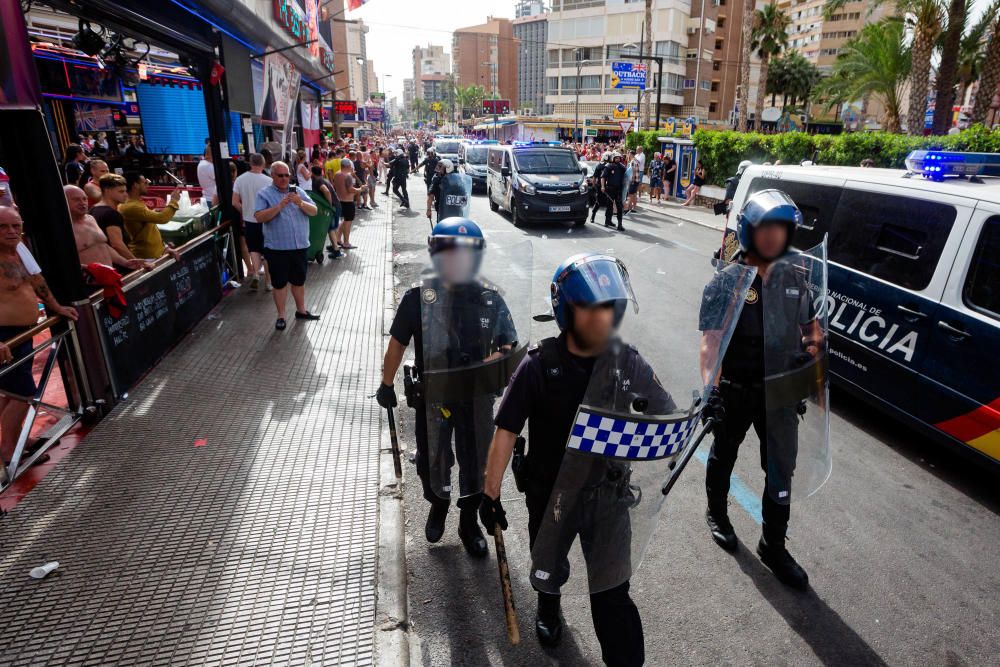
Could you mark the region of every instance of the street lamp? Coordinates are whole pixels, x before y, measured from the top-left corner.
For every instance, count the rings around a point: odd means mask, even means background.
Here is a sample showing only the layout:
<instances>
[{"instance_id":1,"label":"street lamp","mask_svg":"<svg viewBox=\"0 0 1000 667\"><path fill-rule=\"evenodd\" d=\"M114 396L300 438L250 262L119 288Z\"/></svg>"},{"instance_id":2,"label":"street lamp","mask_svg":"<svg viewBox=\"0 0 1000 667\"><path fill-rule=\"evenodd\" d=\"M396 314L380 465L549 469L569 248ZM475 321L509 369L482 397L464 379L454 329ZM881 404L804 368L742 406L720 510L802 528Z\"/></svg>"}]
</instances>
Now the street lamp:
<instances>
[{"instance_id":1,"label":"street lamp","mask_svg":"<svg viewBox=\"0 0 1000 667\"><path fill-rule=\"evenodd\" d=\"M579 112L579 101L581 77L581 69L586 64L592 64L592 61L579 58L579 49L576 49L577 58L576 63L575 96L575 112L574 141L576 137L576 134L580 133L580 141L583 142L583 135L580 127Z\"/></svg>"},{"instance_id":2,"label":"street lamp","mask_svg":"<svg viewBox=\"0 0 1000 667\"><path fill-rule=\"evenodd\" d=\"M388 106L388 95L385 83L385 79L393 76L385 72L382 76L382 88L381 92L383 93L383 128L387 133L389 129Z\"/></svg>"}]
</instances>

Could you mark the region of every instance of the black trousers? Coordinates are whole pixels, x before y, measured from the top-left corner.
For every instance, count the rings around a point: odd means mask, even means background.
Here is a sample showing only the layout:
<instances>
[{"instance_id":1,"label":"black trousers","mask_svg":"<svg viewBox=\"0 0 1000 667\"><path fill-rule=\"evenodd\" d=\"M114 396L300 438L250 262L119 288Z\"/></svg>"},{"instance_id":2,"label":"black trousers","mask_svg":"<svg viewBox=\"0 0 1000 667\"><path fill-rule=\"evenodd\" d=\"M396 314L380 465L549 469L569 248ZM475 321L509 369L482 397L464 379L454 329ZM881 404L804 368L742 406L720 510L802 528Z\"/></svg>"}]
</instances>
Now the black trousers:
<instances>
[{"instance_id":1,"label":"black trousers","mask_svg":"<svg viewBox=\"0 0 1000 667\"><path fill-rule=\"evenodd\" d=\"M595 218L597 213L600 208L609 206L606 194L599 190L597 190L591 213L591 220Z\"/></svg>"},{"instance_id":2,"label":"black trousers","mask_svg":"<svg viewBox=\"0 0 1000 667\"><path fill-rule=\"evenodd\" d=\"M768 543L783 544L786 535L790 512L790 504L781 504L773 499L768 478L767 437L796 437L794 430L788 434L774 428L769 435L766 423L765 397L762 384L744 383L735 386L724 381L720 386L725 412L725 419L713 429L714 441L708 458L706 474L706 489L709 507L714 511L725 512L727 498L730 488L730 479L737 457L739 448L752 425L760 442L760 464L765 473L765 487L762 498L763 534Z\"/></svg>"},{"instance_id":3,"label":"black trousers","mask_svg":"<svg viewBox=\"0 0 1000 667\"><path fill-rule=\"evenodd\" d=\"M644 638L640 614L629 594L630 583L627 579L624 583L605 591L590 595L591 614L596 636L600 644L604 663L611 667L638 667L644 664ZM529 479L525 496L529 522L529 545L533 546L547 508L552 485L538 484ZM538 591L538 613L544 617L551 617L558 613L561 596Z\"/></svg>"},{"instance_id":4,"label":"black trousers","mask_svg":"<svg viewBox=\"0 0 1000 667\"><path fill-rule=\"evenodd\" d=\"M393 173L391 171L387 173L386 179L386 183L384 193L384 195L388 196L393 183L394 179Z\"/></svg>"},{"instance_id":5,"label":"black trousers","mask_svg":"<svg viewBox=\"0 0 1000 667\"><path fill-rule=\"evenodd\" d=\"M618 225L621 225L623 220L623 211L622 192L620 191L610 191L603 193L606 198L605 224L610 225L612 218L612 210L616 213Z\"/></svg>"},{"instance_id":6,"label":"black trousers","mask_svg":"<svg viewBox=\"0 0 1000 667\"><path fill-rule=\"evenodd\" d=\"M407 179L405 175L402 176L397 174L393 178L393 184L392 189L394 194L400 199L401 205L409 208L410 204L407 189Z\"/></svg>"},{"instance_id":7,"label":"black trousers","mask_svg":"<svg viewBox=\"0 0 1000 667\"><path fill-rule=\"evenodd\" d=\"M440 455L445 451L451 454L450 441L453 433L455 438L455 449L459 466L459 474L478 474L478 470L485 469L485 460L481 461L478 452L472 443L475 437L470 424L474 414L471 407L463 408L452 407L452 412L456 427L449 429L440 429L435 425L433 437L448 439L448 446L445 450L442 443L436 446L434 456ZM422 484L424 499L433 505L449 506L451 499L442 497L435 492L432 482L431 462L432 454L429 447L427 414L423 404L419 403L416 412L415 438L416 442L416 470ZM478 509L482 496L481 492L459 498L456 504L461 509ZM442 465L434 465L436 474L449 474L454 462L453 456ZM492 403L488 408L492 418ZM492 430L492 421L488 425Z\"/></svg>"}]
</instances>

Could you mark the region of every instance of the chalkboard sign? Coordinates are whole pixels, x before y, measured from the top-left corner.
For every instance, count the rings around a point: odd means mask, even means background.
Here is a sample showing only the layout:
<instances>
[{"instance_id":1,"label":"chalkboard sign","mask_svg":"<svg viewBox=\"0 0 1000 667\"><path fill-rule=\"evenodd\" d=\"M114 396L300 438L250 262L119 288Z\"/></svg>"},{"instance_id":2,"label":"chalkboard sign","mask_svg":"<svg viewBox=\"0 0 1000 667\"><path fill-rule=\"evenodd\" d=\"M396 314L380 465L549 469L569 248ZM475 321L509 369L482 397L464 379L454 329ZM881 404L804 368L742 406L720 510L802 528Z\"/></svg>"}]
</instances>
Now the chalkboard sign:
<instances>
[{"instance_id":1,"label":"chalkboard sign","mask_svg":"<svg viewBox=\"0 0 1000 667\"><path fill-rule=\"evenodd\" d=\"M219 257L215 238L209 237L182 253L182 263L173 263L126 287L127 310L118 318L113 318L108 312L106 304L102 302L98 308L98 318L118 396L122 395L147 371L188 331L208 313L222 297L222 290Z\"/></svg>"}]
</instances>

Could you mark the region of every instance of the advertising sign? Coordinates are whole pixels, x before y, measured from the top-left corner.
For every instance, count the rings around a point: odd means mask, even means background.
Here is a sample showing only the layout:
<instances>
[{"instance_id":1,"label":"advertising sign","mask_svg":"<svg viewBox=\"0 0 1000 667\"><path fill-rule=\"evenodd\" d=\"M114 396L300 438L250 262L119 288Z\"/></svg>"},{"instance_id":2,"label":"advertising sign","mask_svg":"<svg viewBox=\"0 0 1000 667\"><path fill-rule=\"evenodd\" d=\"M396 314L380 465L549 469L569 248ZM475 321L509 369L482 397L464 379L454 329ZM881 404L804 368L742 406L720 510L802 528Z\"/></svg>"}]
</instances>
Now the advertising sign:
<instances>
[{"instance_id":1,"label":"advertising sign","mask_svg":"<svg viewBox=\"0 0 1000 667\"><path fill-rule=\"evenodd\" d=\"M380 106L368 106L365 108L366 112L366 120L376 123L380 123L384 121L384 109Z\"/></svg>"},{"instance_id":2,"label":"advertising sign","mask_svg":"<svg viewBox=\"0 0 1000 667\"><path fill-rule=\"evenodd\" d=\"M612 88L619 89L634 89L645 90L647 81L647 67L644 63L621 62L612 62L611 82Z\"/></svg>"},{"instance_id":3,"label":"advertising sign","mask_svg":"<svg viewBox=\"0 0 1000 667\"><path fill-rule=\"evenodd\" d=\"M315 144L319 143L321 138L320 129L320 101L314 97L310 100L303 96L300 103L301 109L301 123L304 143L306 147L310 147Z\"/></svg>"},{"instance_id":4,"label":"advertising sign","mask_svg":"<svg viewBox=\"0 0 1000 667\"><path fill-rule=\"evenodd\" d=\"M613 119L617 120L620 119L627 119L633 117L636 113L636 107L629 107L623 104L617 104L613 110Z\"/></svg>"},{"instance_id":5,"label":"advertising sign","mask_svg":"<svg viewBox=\"0 0 1000 667\"><path fill-rule=\"evenodd\" d=\"M493 115L505 115L509 113L510 109L510 100L502 99L498 99L494 100L483 100L483 113Z\"/></svg>"},{"instance_id":6,"label":"advertising sign","mask_svg":"<svg viewBox=\"0 0 1000 667\"><path fill-rule=\"evenodd\" d=\"M284 127L291 121L294 101L297 96L300 82L300 75L293 64L281 55L272 53L264 57L263 87L261 96L257 98L257 114L261 119L262 124Z\"/></svg>"},{"instance_id":7,"label":"advertising sign","mask_svg":"<svg viewBox=\"0 0 1000 667\"><path fill-rule=\"evenodd\" d=\"M665 121L664 128L667 134L678 135L684 137L689 137L693 135L697 125L695 117L689 117L683 120L670 117Z\"/></svg>"},{"instance_id":8,"label":"advertising sign","mask_svg":"<svg viewBox=\"0 0 1000 667\"><path fill-rule=\"evenodd\" d=\"M357 115L357 102L353 100L334 100L334 113L346 115Z\"/></svg>"}]
</instances>

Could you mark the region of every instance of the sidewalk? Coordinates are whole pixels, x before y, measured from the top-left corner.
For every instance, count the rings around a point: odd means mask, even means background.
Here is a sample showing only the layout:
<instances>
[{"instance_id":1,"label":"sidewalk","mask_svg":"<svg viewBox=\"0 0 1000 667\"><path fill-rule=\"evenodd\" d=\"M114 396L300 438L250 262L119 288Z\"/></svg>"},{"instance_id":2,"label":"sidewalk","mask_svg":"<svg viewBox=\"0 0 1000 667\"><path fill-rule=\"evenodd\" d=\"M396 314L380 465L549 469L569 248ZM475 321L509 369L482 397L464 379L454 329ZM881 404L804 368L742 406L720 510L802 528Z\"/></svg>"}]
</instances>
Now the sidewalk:
<instances>
[{"instance_id":1,"label":"sidewalk","mask_svg":"<svg viewBox=\"0 0 1000 667\"><path fill-rule=\"evenodd\" d=\"M387 200L379 195L380 208L360 214L351 241L358 247L343 260L310 265L306 291L308 307L323 319L305 324L290 319L288 331L275 332L272 295L236 290L203 321L0 524L0 664L287 665L365 665L375 663L376 588L379 547L380 411L372 398L381 365L386 284L391 284L391 215ZM28 577L29 569L56 560L60 567L41 582Z\"/></svg>"},{"instance_id":2,"label":"sidewalk","mask_svg":"<svg viewBox=\"0 0 1000 667\"><path fill-rule=\"evenodd\" d=\"M698 206L684 207L678 202L665 202L661 205L649 202L647 198L643 198L638 204L635 215L641 215L646 214L665 217L674 222L686 222L721 231L725 229L726 220L724 216L715 214L711 209Z\"/></svg>"}]
</instances>

